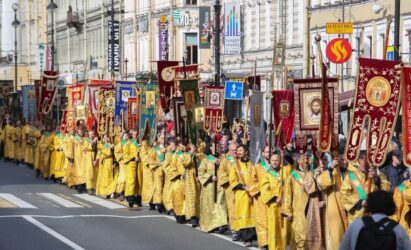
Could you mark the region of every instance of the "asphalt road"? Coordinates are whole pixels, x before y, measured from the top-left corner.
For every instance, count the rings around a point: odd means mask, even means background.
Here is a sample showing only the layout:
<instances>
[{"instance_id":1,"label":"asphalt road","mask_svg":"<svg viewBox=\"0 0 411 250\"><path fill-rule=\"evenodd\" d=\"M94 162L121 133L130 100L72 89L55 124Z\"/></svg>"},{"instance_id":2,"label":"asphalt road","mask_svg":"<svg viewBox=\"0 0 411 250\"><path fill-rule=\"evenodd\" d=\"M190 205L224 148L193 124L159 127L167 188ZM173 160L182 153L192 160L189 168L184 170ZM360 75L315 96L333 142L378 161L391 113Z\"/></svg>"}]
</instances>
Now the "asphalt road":
<instances>
[{"instance_id":1,"label":"asphalt road","mask_svg":"<svg viewBox=\"0 0 411 250\"><path fill-rule=\"evenodd\" d=\"M150 211L146 207L129 209L126 203L85 195L78 196L74 190L69 190L64 186L36 178L33 170L7 162L0 161L0 250L15 249L22 250L26 249L35 250L56 249L60 250L69 249L153 249L203 250L222 249L227 250L244 249L241 243L233 243L228 235L207 234L187 225L176 224L173 218Z\"/></svg>"}]
</instances>

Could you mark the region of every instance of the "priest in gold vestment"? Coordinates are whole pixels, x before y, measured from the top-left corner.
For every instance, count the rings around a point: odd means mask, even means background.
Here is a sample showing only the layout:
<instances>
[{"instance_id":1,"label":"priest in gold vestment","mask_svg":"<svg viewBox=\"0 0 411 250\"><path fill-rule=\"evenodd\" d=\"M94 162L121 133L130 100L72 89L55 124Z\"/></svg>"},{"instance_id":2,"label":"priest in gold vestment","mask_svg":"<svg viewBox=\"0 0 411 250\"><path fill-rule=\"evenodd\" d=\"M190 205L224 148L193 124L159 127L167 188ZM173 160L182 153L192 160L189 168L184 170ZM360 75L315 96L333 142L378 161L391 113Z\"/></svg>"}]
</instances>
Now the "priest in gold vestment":
<instances>
[{"instance_id":1,"label":"priest in gold vestment","mask_svg":"<svg viewBox=\"0 0 411 250\"><path fill-rule=\"evenodd\" d=\"M226 201L224 197L224 189L220 186L216 184L217 180L216 163L218 166L218 159L215 155L215 144L208 141L204 153L206 156L201 162L198 171L198 179L201 185L200 204L200 229L205 232L216 232L223 233L227 228L227 210Z\"/></svg>"}]
</instances>

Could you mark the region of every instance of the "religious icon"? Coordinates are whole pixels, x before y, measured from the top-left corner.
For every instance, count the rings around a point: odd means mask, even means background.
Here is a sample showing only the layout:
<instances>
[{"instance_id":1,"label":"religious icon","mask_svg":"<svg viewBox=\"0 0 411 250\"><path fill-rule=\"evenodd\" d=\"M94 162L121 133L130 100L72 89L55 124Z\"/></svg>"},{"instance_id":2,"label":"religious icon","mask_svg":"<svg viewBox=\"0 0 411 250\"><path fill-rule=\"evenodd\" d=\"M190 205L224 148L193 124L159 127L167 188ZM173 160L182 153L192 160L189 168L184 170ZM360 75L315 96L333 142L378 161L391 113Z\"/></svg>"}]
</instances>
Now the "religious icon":
<instances>
[{"instance_id":1,"label":"religious icon","mask_svg":"<svg viewBox=\"0 0 411 250\"><path fill-rule=\"evenodd\" d=\"M122 98L123 102L128 102L128 98L130 97L130 90L122 90Z\"/></svg>"},{"instance_id":2,"label":"religious icon","mask_svg":"<svg viewBox=\"0 0 411 250\"><path fill-rule=\"evenodd\" d=\"M133 102L131 105L131 114L136 115L137 113L137 103Z\"/></svg>"},{"instance_id":3,"label":"religious icon","mask_svg":"<svg viewBox=\"0 0 411 250\"><path fill-rule=\"evenodd\" d=\"M368 102L374 106L379 107L384 106L388 101L391 95L391 89L390 84L386 78L378 76L377 77L373 77L368 83L367 87L366 88L366 97Z\"/></svg>"},{"instance_id":4,"label":"religious icon","mask_svg":"<svg viewBox=\"0 0 411 250\"><path fill-rule=\"evenodd\" d=\"M107 97L105 103L107 108L113 109L115 105L115 99L113 97L109 97L108 99Z\"/></svg>"},{"instance_id":5,"label":"religious icon","mask_svg":"<svg viewBox=\"0 0 411 250\"><path fill-rule=\"evenodd\" d=\"M192 110L194 106L195 102L194 93L194 91L185 91L184 94L184 99L186 110Z\"/></svg>"},{"instance_id":6,"label":"religious icon","mask_svg":"<svg viewBox=\"0 0 411 250\"><path fill-rule=\"evenodd\" d=\"M220 93L216 92L212 92L210 95L210 105L215 106L220 106Z\"/></svg>"},{"instance_id":7,"label":"religious icon","mask_svg":"<svg viewBox=\"0 0 411 250\"><path fill-rule=\"evenodd\" d=\"M202 107L196 107L195 110L195 121L196 123L203 122L204 120L204 108Z\"/></svg>"},{"instance_id":8,"label":"religious icon","mask_svg":"<svg viewBox=\"0 0 411 250\"><path fill-rule=\"evenodd\" d=\"M155 92L153 91L146 91L145 93L146 97L145 104L146 104L145 107L148 108L154 108L155 106Z\"/></svg>"},{"instance_id":9,"label":"religious icon","mask_svg":"<svg viewBox=\"0 0 411 250\"><path fill-rule=\"evenodd\" d=\"M285 118L289 117L290 113L289 107L289 103L287 102L280 102L280 116L281 118Z\"/></svg>"},{"instance_id":10,"label":"religious icon","mask_svg":"<svg viewBox=\"0 0 411 250\"><path fill-rule=\"evenodd\" d=\"M49 80L51 79L47 80L46 90L49 91L53 91L55 87L55 80Z\"/></svg>"},{"instance_id":11,"label":"religious icon","mask_svg":"<svg viewBox=\"0 0 411 250\"><path fill-rule=\"evenodd\" d=\"M79 105L81 104L81 100L79 99L81 99L79 91L78 93L77 91L74 95L73 100L74 98L73 102L74 106Z\"/></svg>"},{"instance_id":12,"label":"religious icon","mask_svg":"<svg viewBox=\"0 0 411 250\"><path fill-rule=\"evenodd\" d=\"M310 116L311 120L316 122L320 120L321 114L321 101L320 97L313 97L315 98L311 99L310 104L311 115Z\"/></svg>"}]
</instances>

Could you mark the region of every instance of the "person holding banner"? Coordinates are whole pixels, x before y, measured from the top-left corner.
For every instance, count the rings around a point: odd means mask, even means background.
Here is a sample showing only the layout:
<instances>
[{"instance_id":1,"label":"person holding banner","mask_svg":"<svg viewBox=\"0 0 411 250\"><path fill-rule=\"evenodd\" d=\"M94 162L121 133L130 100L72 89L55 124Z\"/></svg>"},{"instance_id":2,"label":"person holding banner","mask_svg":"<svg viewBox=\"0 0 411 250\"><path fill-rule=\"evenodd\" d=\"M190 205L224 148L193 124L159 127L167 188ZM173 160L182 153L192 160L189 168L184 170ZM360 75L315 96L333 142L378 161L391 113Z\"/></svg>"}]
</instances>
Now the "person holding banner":
<instances>
[{"instance_id":1,"label":"person holding banner","mask_svg":"<svg viewBox=\"0 0 411 250\"><path fill-rule=\"evenodd\" d=\"M291 222L291 234L290 245L291 249L300 249L302 250L306 248L306 220L305 209L308 204L309 196L304 189L305 181L312 173L309 168L308 163L309 154L303 153L294 153L293 158L297 164L296 168L292 170L284 185L284 189L283 200L281 208L281 213L287 217L287 220Z\"/></svg>"},{"instance_id":2,"label":"person holding banner","mask_svg":"<svg viewBox=\"0 0 411 250\"><path fill-rule=\"evenodd\" d=\"M108 134L104 134L102 140L97 144L98 154L95 160L99 163L93 161L93 168L98 168L98 174L96 180L96 195L101 195L105 197L109 197L115 192L115 188L113 174L114 169L113 168L114 160L113 155L114 145L110 141ZM93 144L94 138L94 134L91 130L89 133L89 137L88 148Z\"/></svg>"},{"instance_id":3,"label":"person holding banner","mask_svg":"<svg viewBox=\"0 0 411 250\"><path fill-rule=\"evenodd\" d=\"M142 202L147 203L149 204L150 208L150 210L155 210L155 205L151 202L152 200L154 188L153 190L154 175L150 167L151 147L145 139L141 143L140 153L142 173L143 180L144 180L142 188Z\"/></svg>"},{"instance_id":4,"label":"person holding banner","mask_svg":"<svg viewBox=\"0 0 411 250\"><path fill-rule=\"evenodd\" d=\"M61 182L64 175L64 155L63 150L64 134L64 130L58 127L57 127L51 148L52 150L50 163L51 173L54 177L55 182Z\"/></svg>"},{"instance_id":5,"label":"person holding banner","mask_svg":"<svg viewBox=\"0 0 411 250\"><path fill-rule=\"evenodd\" d=\"M115 192L120 201L122 201L125 199L124 195L126 183L126 172L127 166L125 163L124 158L124 154L127 143L129 140L129 134L125 132L122 136L120 142L115 145L114 150L115 161L119 164L118 173L116 174L115 185Z\"/></svg>"},{"instance_id":6,"label":"person holding banner","mask_svg":"<svg viewBox=\"0 0 411 250\"><path fill-rule=\"evenodd\" d=\"M95 194L96 189L96 185L98 174L99 168L97 156L98 138L95 134L95 131L91 130L88 133L88 138L85 139L83 145L83 168L85 168L85 172L86 188L90 195ZM103 139L104 146L106 142L105 143Z\"/></svg>"},{"instance_id":7,"label":"person holding banner","mask_svg":"<svg viewBox=\"0 0 411 250\"><path fill-rule=\"evenodd\" d=\"M282 195L283 187L282 172L283 170L281 166L280 159L282 158L277 154L273 154L270 159L270 163L264 168L265 172L263 173L261 178L259 182L261 195L260 197L261 201L267 206L267 233L268 249L273 250L282 250L286 248L287 242L284 242L282 237L283 233L282 222L282 217L280 212L280 208L282 203Z\"/></svg>"},{"instance_id":8,"label":"person holding banner","mask_svg":"<svg viewBox=\"0 0 411 250\"><path fill-rule=\"evenodd\" d=\"M342 205L347 212L348 216L347 220L349 225L354 220L363 216L366 203L367 194L376 190L381 189L389 191L390 187L387 183L386 178L382 173L378 174L379 170L374 167L370 166L366 159L366 151L360 151L358 162L358 168L354 167L350 169L347 175L348 178L345 178L342 184L341 191L341 201Z\"/></svg>"},{"instance_id":9,"label":"person holding banner","mask_svg":"<svg viewBox=\"0 0 411 250\"><path fill-rule=\"evenodd\" d=\"M7 119L6 120L6 125L3 130L4 151L4 156L6 161L9 161L14 159L14 145L13 138L14 128L10 119L11 118Z\"/></svg>"},{"instance_id":10,"label":"person holding banner","mask_svg":"<svg viewBox=\"0 0 411 250\"><path fill-rule=\"evenodd\" d=\"M334 158L331 164L331 168L323 171L320 171L316 177L316 181L320 191L325 192L326 196L325 219L324 230L325 228L325 235L326 249L338 249L340 243L347 228L347 217L341 202L341 189L343 181L347 178L348 168L348 163L345 158L344 152L340 152L339 156Z\"/></svg>"},{"instance_id":11,"label":"person holding banner","mask_svg":"<svg viewBox=\"0 0 411 250\"><path fill-rule=\"evenodd\" d=\"M138 192L139 189L137 177L138 178L137 172L139 170L137 169L140 162L139 153L140 149L137 142L137 131L133 130L131 133L133 138L126 143L125 148L123 152L123 156L126 166L127 166L126 171L126 177L125 196L128 202L130 208L132 208L135 203L141 208L141 193Z\"/></svg>"},{"instance_id":12,"label":"person holding banner","mask_svg":"<svg viewBox=\"0 0 411 250\"><path fill-rule=\"evenodd\" d=\"M13 131L13 143L14 143L13 147L14 153L14 162L18 164L20 164L22 161L24 157L22 153L22 133L21 122L19 121L17 121Z\"/></svg>"},{"instance_id":13,"label":"person holding banner","mask_svg":"<svg viewBox=\"0 0 411 250\"><path fill-rule=\"evenodd\" d=\"M219 160L216 155L214 142L211 142L211 138L206 139L206 144L204 154L207 156L202 160L198 169L198 179L201 185L200 204L200 229L205 232L215 232L223 234L228 229L227 224L227 208L224 196L224 189L213 183L217 182L216 164L219 165ZM217 187L217 190L214 188Z\"/></svg>"},{"instance_id":14,"label":"person holding banner","mask_svg":"<svg viewBox=\"0 0 411 250\"><path fill-rule=\"evenodd\" d=\"M75 186L74 175L74 140L75 130L70 128L69 132L64 135L63 136L63 151L65 159L64 164L64 174L63 183L67 183L66 184L69 188L73 188Z\"/></svg>"},{"instance_id":15,"label":"person holding banner","mask_svg":"<svg viewBox=\"0 0 411 250\"><path fill-rule=\"evenodd\" d=\"M163 204L167 213L170 215L175 215L173 208L172 197L172 178L171 173L172 175L171 168L172 160L177 149L177 143L178 143L176 139L172 139L169 143L169 146L167 150L168 151L165 156L165 159L162 165L164 170L165 178L164 182L162 198Z\"/></svg>"},{"instance_id":16,"label":"person holding banner","mask_svg":"<svg viewBox=\"0 0 411 250\"><path fill-rule=\"evenodd\" d=\"M270 169L270 155L271 155L269 146L264 146L259 163L255 165L252 169L253 185L255 185L255 191L254 200L253 204L255 209L256 223L256 228L258 243L259 248L267 248L268 243L267 234L267 207L266 203L262 200L261 196L260 187L260 182L267 171L268 172Z\"/></svg>"},{"instance_id":17,"label":"person holding banner","mask_svg":"<svg viewBox=\"0 0 411 250\"><path fill-rule=\"evenodd\" d=\"M252 165L248 156L248 151L244 145L238 145L236 152L237 157L235 167L230 169L230 173L229 177L231 186L235 196L235 218L233 222L234 227L233 229L238 232L246 247L250 247L252 245L252 241L256 238L255 223L255 212L253 203L254 199L253 197L258 193L258 188L253 185L252 172Z\"/></svg>"},{"instance_id":18,"label":"person holding banner","mask_svg":"<svg viewBox=\"0 0 411 250\"><path fill-rule=\"evenodd\" d=\"M411 238L411 231L410 218L409 218L411 211L411 181L409 177L408 179L403 182L395 188L393 197L396 207L396 211L394 215L393 214L392 219L399 223L405 230L407 232L407 236Z\"/></svg>"},{"instance_id":19,"label":"person holding banner","mask_svg":"<svg viewBox=\"0 0 411 250\"><path fill-rule=\"evenodd\" d=\"M83 126L78 126L77 129L76 135L75 135L73 140L74 160L74 181L76 186L75 188L78 193L81 193L86 192L86 169L84 165L84 150L83 152L85 138L83 138L84 136L84 130Z\"/></svg>"},{"instance_id":20,"label":"person holding banner","mask_svg":"<svg viewBox=\"0 0 411 250\"><path fill-rule=\"evenodd\" d=\"M184 206L184 215L185 217L193 227L198 227L199 205L199 193L200 189L198 181L196 179L196 172L198 172L196 169L195 159L196 147L192 144L184 145L185 153L190 159L189 164L185 165L183 180L184 180L184 197L185 201Z\"/></svg>"},{"instance_id":21,"label":"person holding banner","mask_svg":"<svg viewBox=\"0 0 411 250\"><path fill-rule=\"evenodd\" d=\"M218 184L224 189L225 197L227 205L229 222L230 228L232 233L232 237L233 241L238 241L239 237L237 233L234 229L235 208L234 197L234 192L230 186L229 177L230 169L235 167L236 161L235 159L236 157L237 142L231 142L228 147L228 152L222 155L220 159L220 165L218 169Z\"/></svg>"}]
</instances>

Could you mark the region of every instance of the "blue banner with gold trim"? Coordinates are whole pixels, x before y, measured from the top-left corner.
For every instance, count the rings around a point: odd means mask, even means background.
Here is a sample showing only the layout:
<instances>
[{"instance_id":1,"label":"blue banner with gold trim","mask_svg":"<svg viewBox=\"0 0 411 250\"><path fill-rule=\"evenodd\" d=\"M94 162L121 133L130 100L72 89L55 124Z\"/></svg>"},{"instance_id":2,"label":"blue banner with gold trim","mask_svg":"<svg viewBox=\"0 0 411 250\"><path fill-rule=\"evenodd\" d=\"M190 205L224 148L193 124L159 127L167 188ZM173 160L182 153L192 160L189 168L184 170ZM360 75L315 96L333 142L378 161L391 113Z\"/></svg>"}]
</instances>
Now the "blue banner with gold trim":
<instances>
[{"instance_id":1,"label":"blue banner with gold trim","mask_svg":"<svg viewBox=\"0 0 411 250\"><path fill-rule=\"evenodd\" d=\"M139 135L140 141L144 139L152 141L155 140L156 130L156 117L158 109L161 105L158 105L159 95L159 86L158 82L144 82L139 84L140 102L140 114Z\"/></svg>"},{"instance_id":2,"label":"blue banner with gold trim","mask_svg":"<svg viewBox=\"0 0 411 250\"><path fill-rule=\"evenodd\" d=\"M128 102L128 98L137 96L136 95L136 82L132 81L116 81L116 97L115 118L115 125L116 127L121 125L122 123L124 128L127 128L127 116Z\"/></svg>"}]
</instances>

